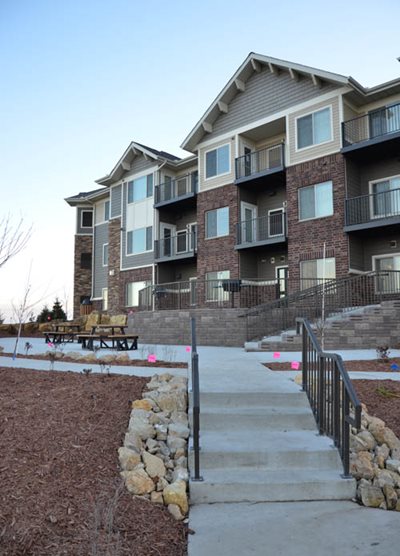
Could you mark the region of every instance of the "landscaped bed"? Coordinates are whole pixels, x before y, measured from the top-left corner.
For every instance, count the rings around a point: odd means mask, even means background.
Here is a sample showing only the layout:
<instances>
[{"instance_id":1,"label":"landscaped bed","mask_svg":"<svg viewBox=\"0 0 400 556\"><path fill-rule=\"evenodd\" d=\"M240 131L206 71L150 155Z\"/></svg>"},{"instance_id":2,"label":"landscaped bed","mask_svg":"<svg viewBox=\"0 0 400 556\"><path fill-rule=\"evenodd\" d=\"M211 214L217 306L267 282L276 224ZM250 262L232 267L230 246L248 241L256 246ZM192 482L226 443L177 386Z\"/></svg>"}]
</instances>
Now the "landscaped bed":
<instances>
[{"instance_id":1,"label":"landscaped bed","mask_svg":"<svg viewBox=\"0 0 400 556\"><path fill-rule=\"evenodd\" d=\"M17 555L47 556L51 554L77 556L99 555L178 556L186 554L186 526L174 520L166 508L135 498L126 492L120 481L117 448L121 446L130 415L130 401L141 397L141 392L148 379L121 375L88 375L71 373L0 368L0 482L0 554Z\"/></svg>"},{"instance_id":2,"label":"landscaped bed","mask_svg":"<svg viewBox=\"0 0 400 556\"><path fill-rule=\"evenodd\" d=\"M387 362L375 360L354 360L344 361L345 368L349 372L391 372L398 373L400 370L400 358L390 358ZM263 365L273 371L289 371L293 370L291 367L291 362L270 362ZM299 368L295 370L301 371L301 362L299 362ZM398 369L391 367L393 366L398 367Z\"/></svg>"}]
</instances>

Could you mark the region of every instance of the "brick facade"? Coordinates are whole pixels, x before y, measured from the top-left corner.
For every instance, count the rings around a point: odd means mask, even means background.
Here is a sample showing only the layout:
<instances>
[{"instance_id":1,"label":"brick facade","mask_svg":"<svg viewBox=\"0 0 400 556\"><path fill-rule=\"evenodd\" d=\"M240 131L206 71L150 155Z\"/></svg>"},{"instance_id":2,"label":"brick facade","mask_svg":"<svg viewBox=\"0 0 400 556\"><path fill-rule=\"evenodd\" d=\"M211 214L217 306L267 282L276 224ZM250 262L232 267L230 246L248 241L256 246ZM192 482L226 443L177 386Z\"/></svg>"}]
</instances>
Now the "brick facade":
<instances>
[{"instance_id":1,"label":"brick facade","mask_svg":"<svg viewBox=\"0 0 400 556\"><path fill-rule=\"evenodd\" d=\"M75 235L74 256L74 278L73 311L73 317L76 318L80 315L80 311L81 297L91 297L92 283L92 272L91 268L86 269L81 267L81 255L84 253L90 253L92 256L93 242L93 237L90 235Z\"/></svg>"},{"instance_id":2,"label":"brick facade","mask_svg":"<svg viewBox=\"0 0 400 556\"><path fill-rule=\"evenodd\" d=\"M234 185L229 185L198 193L197 201L198 244L197 259L197 277L201 280L205 279L207 272L230 270L230 278L239 278L239 258L238 253L235 249L236 227L238 220L238 188ZM210 210L221 208L229 206L229 236L209 239L205 239L205 213Z\"/></svg>"},{"instance_id":3,"label":"brick facade","mask_svg":"<svg viewBox=\"0 0 400 556\"><path fill-rule=\"evenodd\" d=\"M348 274L349 266L349 257L348 238L344 230L345 184L345 168L343 154L334 154L300 164L287 168L287 206L288 228L288 256L290 279L298 279L300 275L300 264L302 260L322 258L324 242L326 243L327 256L335 257L336 263L336 276L341 277ZM298 193L299 188L324 182L333 181L333 216L317 218L301 222L299 220Z\"/></svg>"},{"instance_id":4,"label":"brick facade","mask_svg":"<svg viewBox=\"0 0 400 556\"><path fill-rule=\"evenodd\" d=\"M121 218L116 218L109 221L108 231L109 237L108 269L109 273L108 280L108 302L109 306L108 313L113 314L118 314L120 306L120 256L121 234Z\"/></svg>"}]
</instances>

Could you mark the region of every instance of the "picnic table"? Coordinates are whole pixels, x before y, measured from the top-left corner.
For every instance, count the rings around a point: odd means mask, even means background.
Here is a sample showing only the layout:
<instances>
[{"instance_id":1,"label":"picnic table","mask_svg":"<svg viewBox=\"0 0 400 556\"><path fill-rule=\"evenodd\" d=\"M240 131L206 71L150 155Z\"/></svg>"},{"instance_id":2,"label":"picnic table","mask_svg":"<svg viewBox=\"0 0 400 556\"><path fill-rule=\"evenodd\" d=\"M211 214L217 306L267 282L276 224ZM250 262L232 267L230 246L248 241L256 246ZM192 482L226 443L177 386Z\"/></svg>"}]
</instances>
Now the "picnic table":
<instances>
[{"instance_id":1,"label":"picnic table","mask_svg":"<svg viewBox=\"0 0 400 556\"><path fill-rule=\"evenodd\" d=\"M76 336L78 336L80 331L80 325L73 323L64 322L62 323L55 323L52 330L43 332L45 338L45 342L48 343L59 344L67 342L73 342Z\"/></svg>"},{"instance_id":2,"label":"picnic table","mask_svg":"<svg viewBox=\"0 0 400 556\"><path fill-rule=\"evenodd\" d=\"M81 343L83 349L87 349L94 350L94 342L98 340L100 348L123 350L125 351L130 350L137 350L138 346L138 335L134 334L115 334L99 333L95 334L79 334L78 339Z\"/></svg>"},{"instance_id":3,"label":"picnic table","mask_svg":"<svg viewBox=\"0 0 400 556\"><path fill-rule=\"evenodd\" d=\"M125 331L127 327L127 325L119 325L103 324L99 324L97 325L93 325L92 327L91 334L96 334L96 332L101 333L102 331L111 330L111 334L114 335L116 330L118 330L121 334L125 334Z\"/></svg>"}]
</instances>

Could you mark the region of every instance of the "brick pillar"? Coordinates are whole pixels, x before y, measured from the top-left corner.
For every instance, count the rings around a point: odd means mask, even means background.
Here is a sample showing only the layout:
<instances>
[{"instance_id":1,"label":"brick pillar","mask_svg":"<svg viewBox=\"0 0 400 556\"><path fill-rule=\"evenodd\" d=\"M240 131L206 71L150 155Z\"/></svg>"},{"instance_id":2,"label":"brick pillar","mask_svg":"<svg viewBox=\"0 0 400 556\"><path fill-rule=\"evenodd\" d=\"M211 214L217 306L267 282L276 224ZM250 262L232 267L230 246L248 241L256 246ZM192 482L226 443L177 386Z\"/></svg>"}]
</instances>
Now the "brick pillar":
<instances>
[{"instance_id":1,"label":"brick pillar","mask_svg":"<svg viewBox=\"0 0 400 556\"><path fill-rule=\"evenodd\" d=\"M74 278L73 301L73 319L78 318L80 314L80 301L82 296L90 297L92 288L92 272L91 268L85 269L81 269L81 255L84 253L90 253L92 256L93 237L90 235L83 235L85 236L75 235L74 256Z\"/></svg>"},{"instance_id":2,"label":"brick pillar","mask_svg":"<svg viewBox=\"0 0 400 556\"><path fill-rule=\"evenodd\" d=\"M109 235L108 260L108 310L108 314L116 314L121 313L122 309L120 302L120 291L121 283L120 260L121 230L121 218L116 218L109 221L108 230Z\"/></svg>"}]
</instances>

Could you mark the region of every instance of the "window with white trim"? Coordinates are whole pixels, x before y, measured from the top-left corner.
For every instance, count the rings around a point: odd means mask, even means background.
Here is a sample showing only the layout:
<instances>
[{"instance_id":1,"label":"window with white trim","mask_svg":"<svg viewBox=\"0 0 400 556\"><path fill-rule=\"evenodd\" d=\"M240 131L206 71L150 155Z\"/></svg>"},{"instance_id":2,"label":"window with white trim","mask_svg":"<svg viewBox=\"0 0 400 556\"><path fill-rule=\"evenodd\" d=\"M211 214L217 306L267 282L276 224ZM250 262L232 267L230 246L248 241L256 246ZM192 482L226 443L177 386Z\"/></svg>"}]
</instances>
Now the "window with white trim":
<instances>
[{"instance_id":1,"label":"window with white trim","mask_svg":"<svg viewBox=\"0 0 400 556\"><path fill-rule=\"evenodd\" d=\"M128 203L131 203L143 200L153 195L153 173L145 176L140 177L128 182Z\"/></svg>"},{"instance_id":2,"label":"window with white trim","mask_svg":"<svg viewBox=\"0 0 400 556\"><path fill-rule=\"evenodd\" d=\"M297 131L297 150L316 145L333 140L332 139L331 107L328 107L321 110L316 111L304 116L298 117L296 121Z\"/></svg>"},{"instance_id":3,"label":"window with white trim","mask_svg":"<svg viewBox=\"0 0 400 556\"><path fill-rule=\"evenodd\" d=\"M127 232L127 255L137 254L152 251L152 226L135 229Z\"/></svg>"},{"instance_id":4,"label":"window with white trim","mask_svg":"<svg viewBox=\"0 0 400 556\"><path fill-rule=\"evenodd\" d=\"M400 214L400 176L394 176L392 177L375 181L370 183L370 193L372 194L371 203L372 215L374 218L387 217Z\"/></svg>"},{"instance_id":5,"label":"window with white trim","mask_svg":"<svg viewBox=\"0 0 400 556\"><path fill-rule=\"evenodd\" d=\"M321 284L325 282L336 278L335 260L334 256L329 258L325 258L302 261L300 264L300 274L301 282L300 289L307 289Z\"/></svg>"},{"instance_id":6,"label":"window with white trim","mask_svg":"<svg viewBox=\"0 0 400 556\"><path fill-rule=\"evenodd\" d=\"M105 244L103 244L102 255L102 263L103 267L108 266L108 250L109 244L107 243Z\"/></svg>"},{"instance_id":7,"label":"window with white trim","mask_svg":"<svg viewBox=\"0 0 400 556\"><path fill-rule=\"evenodd\" d=\"M329 216L333 214L333 186L332 181L328 181L310 186L300 188L298 191L299 217L299 221Z\"/></svg>"},{"instance_id":8,"label":"window with white trim","mask_svg":"<svg viewBox=\"0 0 400 556\"><path fill-rule=\"evenodd\" d=\"M152 283L149 281L138 281L134 282L126 283L126 306L131 307L135 307L139 306L140 296L140 292L149 286ZM147 300L148 302L151 296L151 291L147 293L149 298ZM143 293L146 295L146 292ZM145 304L148 305L148 303Z\"/></svg>"},{"instance_id":9,"label":"window with white trim","mask_svg":"<svg viewBox=\"0 0 400 556\"><path fill-rule=\"evenodd\" d=\"M212 238L229 235L229 207L224 207L212 210L205 212L205 238Z\"/></svg>"},{"instance_id":10,"label":"window with white trim","mask_svg":"<svg viewBox=\"0 0 400 556\"><path fill-rule=\"evenodd\" d=\"M231 145L227 144L208 151L207 151L205 155L205 175L206 179L215 177L219 175L226 174L230 172L230 146Z\"/></svg>"},{"instance_id":11,"label":"window with white trim","mask_svg":"<svg viewBox=\"0 0 400 556\"><path fill-rule=\"evenodd\" d=\"M103 311L107 311L108 309L108 288L103 288L102 291L102 309Z\"/></svg>"},{"instance_id":12,"label":"window with white trim","mask_svg":"<svg viewBox=\"0 0 400 556\"><path fill-rule=\"evenodd\" d=\"M206 273L206 279L207 283L206 288L206 301L213 302L229 301L229 291L225 291L223 288L223 280L230 278L230 270L225 270L223 271L218 271L210 272Z\"/></svg>"}]
</instances>

